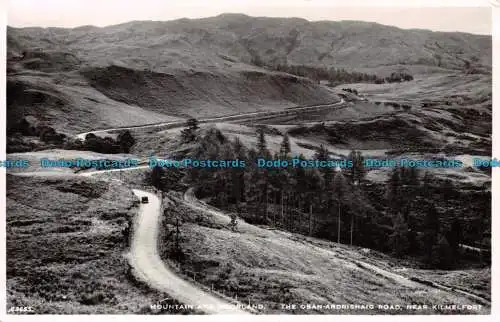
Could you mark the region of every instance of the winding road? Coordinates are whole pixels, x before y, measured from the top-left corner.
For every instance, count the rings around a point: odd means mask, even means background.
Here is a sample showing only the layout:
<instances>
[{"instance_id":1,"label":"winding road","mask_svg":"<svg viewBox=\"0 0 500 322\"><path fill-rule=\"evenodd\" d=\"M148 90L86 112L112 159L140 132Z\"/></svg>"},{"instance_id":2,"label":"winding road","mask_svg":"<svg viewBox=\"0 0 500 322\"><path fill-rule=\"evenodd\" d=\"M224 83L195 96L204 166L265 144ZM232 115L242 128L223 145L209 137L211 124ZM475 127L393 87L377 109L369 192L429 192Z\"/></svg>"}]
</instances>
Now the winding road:
<instances>
[{"instance_id":1,"label":"winding road","mask_svg":"<svg viewBox=\"0 0 500 322\"><path fill-rule=\"evenodd\" d=\"M159 227L161 216L161 202L155 194L141 190L133 189L133 193L139 198L148 197L149 203L140 205L139 213L135 219L130 251L128 255L128 259L137 277L153 288L166 293L182 303L194 306L199 310L209 314L250 314L235 305L217 297L180 277L166 266L160 257L158 250L158 243ZM259 112L220 117L200 120L200 123L220 122L236 120L242 120L247 118L254 119L281 115L285 113L293 113L324 108L340 107L345 103L342 99L339 103L294 108L286 111L274 112ZM163 127L178 127L185 126L185 121L170 122L99 130L82 133L76 136L83 140L87 134L109 133L115 131L129 129ZM185 202L195 210L208 212L216 216L220 216L230 220L226 215L218 211L211 209L196 199L191 188L184 196ZM399 282L404 285L416 283L415 281L364 262L357 261L366 268ZM147 164L134 168L105 170L81 173L78 175L91 176L108 172L133 170L139 168L148 168ZM260 228L241 222L239 227L250 230L261 230ZM462 294L479 302L485 300L462 290ZM54 173L19 173L15 175L54 175Z\"/></svg>"},{"instance_id":2,"label":"winding road","mask_svg":"<svg viewBox=\"0 0 500 322\"><path fill-rule=\"evenodd\" d=\"M133 189L134 194L140 198L147 197L150 203L140 205L139 213L134 224L134 234L129 257L129 261L138 277L152 287L161 291L165 292L181 302L198 308L208 314L249 314L239 309L236 305L228 303L200 289L196 286L182 279L169 269L165 265L159 255L158 250L158 241L161 203L157 196L151 193L139 190Z\"/></svg>"},{"instance_id":3,"label":"winding road","mask_svg":"<svg viewBox=\"0 0 500 322\"><path fill-rule=\"evenodd\" d=\"M140 198L146 196L149 200L149 204L141 204L138 216L135 220L131 248L128 258L136 276L153 288L166 293L183 303L192 305L199 310L209 314L250 314L235 305L202 290L197 286L182 279L167 267L161 259L158 252L158 237L161 212L161 203L157 196L151 193L140 190L134 189L134 194ZM293 114L313 110L335 108L341 107L345 103L342 98L341 101L336 103L292 108L287 110L274 112L254 112L199 120L200 123L208 123L260 118ZM185 126L185 120L181 121L168 122L90 131L78 134L77 138L84 140L87 134L108 133L121 130L166 127L171 128ZM83 176L92 176L109 172L132 170L138 168L147 168L146 164L138 167L125 169L113 169L79 173ZM16 175L28 176L57 175L53 172L40 172L16 173Z\"/></svg>"},{"instance_id":4,"label":"winding road","mask_svg":"<svg viewBox=\"0 0 500 322\"><path fill-rule=\"evenodd\" d=\"M250 314L240 309L235 305L202 290L195 285L181 278L166 265L161 258L158 251L158 243L159 229L161 214L161 202L155 194L133 188L133 192L140 200L143 196L148 198L148 203L144 204L140 204L139 212L134 221L133 233L130 252L127 256L130 264L133 267L136 277L146 283L151 287L157 290L168 294L185 305L191 305L198 310L208 314ZM109 172L133 170L138 168L119 169L113 169L82 173L79 175L86 176L92 176ZM117 181L117 179L110 179Z\"/></svg>"},{"instance_id":5,"label":"winding road","mask_svg":"<svg viewBox=\"0 0 500 322\"><path fill-rule=\"evenodd\" d=\"M283 115L290 115L310 111L315 111L323 109L338 108L346 107L345 101L342 97L339 102L334 103L306 106L301 106L279 111L268 111L244 113L233 115L202 119L197 120L200 123L207 123L224 122L250 119L255 120ZM99 134L110 133L123 130L158 128L166 129L169 128L183 127L187 124L185 120L179 120L181 121L165 122L148 124L133 126L119 127L107 129L97 130L77 134L76 138L84 141L87 134Z\"/></svg>"}]
</instances>

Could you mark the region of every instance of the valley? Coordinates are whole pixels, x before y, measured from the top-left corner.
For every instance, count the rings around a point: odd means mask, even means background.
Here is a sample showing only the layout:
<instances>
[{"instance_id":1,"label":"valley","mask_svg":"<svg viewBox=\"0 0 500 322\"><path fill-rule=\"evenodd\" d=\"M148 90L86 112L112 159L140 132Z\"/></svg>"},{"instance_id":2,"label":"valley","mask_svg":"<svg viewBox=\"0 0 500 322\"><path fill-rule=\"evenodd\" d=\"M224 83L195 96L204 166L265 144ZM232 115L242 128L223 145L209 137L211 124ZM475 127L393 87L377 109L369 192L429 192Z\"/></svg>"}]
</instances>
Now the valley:
<instances>
[{"instance_id":1,"label":"valley","mask_svg":"<svg viewBox=\"0 0 500 322\"><path fill-rule=\"evenodd\" d=\"M24 159L31 163L29 169L7 169L7 274L8 306L33 306L36 314L215 314L220 313L295 314L489 314L491 306L491 168L473 166L472 158L492 159L492 105L491 36L411 30L362 22L310 22L303 19L257 18L226 13L217 17L160 22L138 21L106 27L52 28L8 28L7 93L7 155L9 160ZM127 169L41 168L40 159L138 160L138 166ZM149 167L150 159L242 160L246 167L192 168ZM339 158L353 163L352 167L261 168L255 165L259 157L272 161L296 158L327 162ZM463 162L459 168L363 167L366 159L399 161L404 159ZM175 309L176 304L204 304L214 304L213 308ZM149 204L140 204L145 195Z\"/></svg>"}]
</instances>

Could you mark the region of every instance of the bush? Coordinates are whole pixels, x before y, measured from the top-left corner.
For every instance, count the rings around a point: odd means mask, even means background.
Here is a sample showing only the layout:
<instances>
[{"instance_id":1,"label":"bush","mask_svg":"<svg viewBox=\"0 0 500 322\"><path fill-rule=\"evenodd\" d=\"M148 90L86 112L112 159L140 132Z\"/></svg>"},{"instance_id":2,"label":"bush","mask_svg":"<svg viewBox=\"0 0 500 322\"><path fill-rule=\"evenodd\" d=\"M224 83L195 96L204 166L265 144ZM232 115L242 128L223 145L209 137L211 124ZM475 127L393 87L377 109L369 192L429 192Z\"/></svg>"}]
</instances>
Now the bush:
<instances>
[{"instance_id":1,"label":"bush","mask_svg":"<svg viewBox=\"0 0 500 322\"><path fill-rule=\"evenodd\" d=\"M8 132L9 134L14 133L21 133L22 135L29 136L37 136L35 127L30 124L26 119L27 118L22 118L19 122L15 123L12 127L9 127Z\"/></svg>"},{"instance_id":2,"label":"bush","mask_svg":"<svg viewBox=\"0 0 500 322\"><path fill-rule=\"evenodd\" d=\"M355 89L348 88L344 88L341 90L349 92L353 94L358 95L358 91Z\"/></svg>"},{"instance_id":3,"label":"bush","mask_svg":"<svg viewBox=\"0 0 500 322\"><path fill-rule=\"evenodd\" d=\"M442 269L449 269L453 267L454 263L453 253L449 243L445 237L441 235L438 240L437 244L433 246L432 251L432 260L431 262L433 266Z\"/></svg>"},{"instance_id":4,"label":"bush","mask_svg":"<svg viewBox=\"0 0 500 322\"><path fill-rule=\"evenodd\" d=\"M402 72L392 72L390 76L385 78L385 81L389 83L400 82L406 81L410 81L414 79L412 75Z\"/></svg>"},{"instance_id":5,"label":"bush","mask_svg":"<svg viewBox=\"0 0 500 322\"><path fill-rule=\"evenodd\" d=\"M91 133L87 134L84 141L80 140L66 141L65 147L66 149L81 150L86 150L101 153L107 154L122 153L129 153L131 146L135 145L135 140L129 132L126 131L119 134L116 141L110 137L106 137L102 138L95 135Z\"/></svg>"},{"instance_id":6,"label":"bush","mask_svg":"<svg viewBox=\"0 0 500 322\"><path fill-rule=\"evenodd\" d=\"M82 304L87 305L97 305L107 303L111 303L116 302L116 297L112 294L107 294L101 291L97 291L99 292L94 292L90 294L83 294L80 298L79 302Z\"/></svg>"},{"instance_id":7,"label":"bush","mask_svg":"<svg viewBox=\"0 0 500 322\"><path fill-rule=\"evenodd\" d=\"M135 140L129 130L124 131L120 132L117 138L117 144L119 145L120 149L123 153L128 153L130 152L130 148L135 144Z\"/></svg>"}]
</instances>

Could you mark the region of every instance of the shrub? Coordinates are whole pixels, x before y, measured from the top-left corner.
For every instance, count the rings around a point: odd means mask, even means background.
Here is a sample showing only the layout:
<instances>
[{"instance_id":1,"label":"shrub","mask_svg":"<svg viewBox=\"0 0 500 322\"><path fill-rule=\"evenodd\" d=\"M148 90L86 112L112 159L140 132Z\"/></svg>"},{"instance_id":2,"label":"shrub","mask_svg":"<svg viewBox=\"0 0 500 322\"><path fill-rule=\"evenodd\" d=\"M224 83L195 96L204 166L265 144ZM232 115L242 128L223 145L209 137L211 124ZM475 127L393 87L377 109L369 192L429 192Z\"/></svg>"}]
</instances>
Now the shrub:
<instances>
[{"instance_id":1,"label":"shrub","mask_svg":"<svg viewBox=\"0 0 500 322\"><path fill-rule=\"evenodd\" d=\"M116 300L113 294L107 294L101 291L97 291L90 294L83 294L80 298L79 302L82 304L87 305L96 305L113 302Z\"/></svg>"}]
</instances>

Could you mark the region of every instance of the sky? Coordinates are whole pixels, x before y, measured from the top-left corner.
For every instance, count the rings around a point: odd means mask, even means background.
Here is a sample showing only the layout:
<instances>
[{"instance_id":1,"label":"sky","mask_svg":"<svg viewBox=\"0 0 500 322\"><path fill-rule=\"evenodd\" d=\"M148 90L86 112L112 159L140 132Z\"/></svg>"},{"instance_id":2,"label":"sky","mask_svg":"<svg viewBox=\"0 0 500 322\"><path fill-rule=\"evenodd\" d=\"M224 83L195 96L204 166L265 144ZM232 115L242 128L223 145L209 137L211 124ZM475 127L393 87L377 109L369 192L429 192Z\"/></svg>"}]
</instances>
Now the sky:
<instances>
[{"instance_id":1,"label":"sky","mask_svg":"<svg viewBox=\"0 0 500 322\"><path fill-rule=\"evenodd\" d=\"M85 25L106 26L136 20L170 20L182 18L197 18L214 16L223 13L242 13L252 16L285 17L300 17L311 21L324 20L358 20L375 22L407 29L411 28L428 29L438 31L459 31L480 34L491 34L491 7L416 7L415 4L423 1L412 1L413 7L395 7L398 2L400 6L402 1L382 1L383 7L367 7L362 0L352 0L347 2L314 0L241 0L203 0L57 0L8 0L8 25L16 27L38 26L43 27L75 27ZM350 7L338 7L338 3L349 3ZM454 5L458 1L448 2ZM446 5L446 0L439 2ZM465 3L479 3L465 1ZM382 2L377 1L377 6Z\"/></svg>"}]
</instances>

